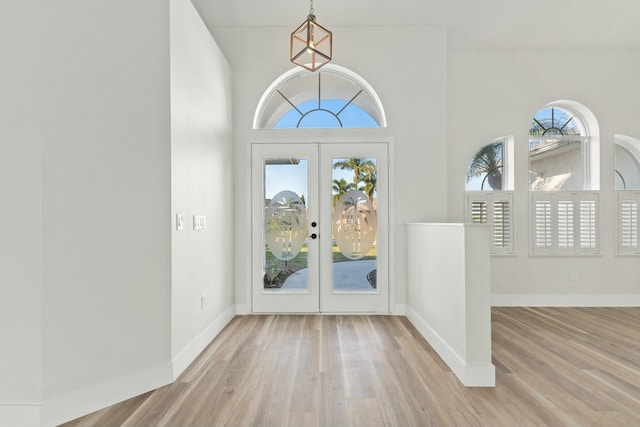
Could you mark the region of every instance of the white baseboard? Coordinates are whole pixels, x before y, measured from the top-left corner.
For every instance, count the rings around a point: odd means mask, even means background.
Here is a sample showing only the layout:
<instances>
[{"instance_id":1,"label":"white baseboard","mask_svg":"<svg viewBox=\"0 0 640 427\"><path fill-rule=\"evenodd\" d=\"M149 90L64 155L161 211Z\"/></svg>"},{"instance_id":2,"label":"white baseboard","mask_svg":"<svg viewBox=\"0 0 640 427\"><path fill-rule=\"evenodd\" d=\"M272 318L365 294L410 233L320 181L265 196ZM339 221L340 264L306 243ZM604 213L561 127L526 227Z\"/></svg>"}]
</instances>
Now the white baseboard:
<instances>
[{"instance_id":1,"label":"white baseboard","mask_svg":"<svg viewBox=\"0 0 640 427\"><path fill-rule=\"evenodd\" d=\"M544 294L495 294L491 295L491 306L502 307L507 307L511 306L518 307L617 307L640 307L640 295L604 294L595 295L593 294L566 294L562 295Z\"/></svg>"},{"instance_id":2,"label":"white baseboard","mask_svg":"<svg viewBox=\"0 0 640 427\"><path fill-rule=\"evenodd\" d=\"M25 427L40 427L41 423L41 404L37 403L0 403L0 426Z\"/></svg>"},{"instance_id":3,"label":"white baseboard","mask_svg":"<svg viewBox=\"0 0 640 427\"><path fill-rule=\"evenodd\" d=\"M460 355L415 311L410 306L406 306L406 316L410 321L449 367L464 385L468 387L495 387L495 368L493 364L483 365L468 365Z\"/></svg>"},{"instance_id":4,"label":"white baseboard","mask_svg":"<svg viewBox=\"0 0 640 427\"><path fill-rule=\"evenodd\" d=\"M236 314L236 306L231 306L221 314L202 332L185 347L178 355L174 356L172 361L173 369L173 380L175 381L179 376L196 358L204 349L233 318Z\"/></svg>"},{"instance_id":5,"label":"white baseboard","mask_svg":"<svg viewBox=\"0 0 640 427\"><path fill-rule=\"evenodd\" d=\"M247 315L252 313L251 308L251 304L248 304L245 303L241 304L236 304L236 315Z\"/></svg>"},{"instance_id":6,"label":"white baseboard","mask_svg":"<svg viewBox=\"0 0 640 427\"><path fill-rule=\"evenodd\" d=\"M391 314L399 316L403 316L406 315L406 305L404 304L395 304L394 306Z\"/></svg>"},{"instance_id":7,"label":"white baseboard","mask_svg":"<svg viewBox=\"0 0 640 427\"><path fill-rule=\"evenodd\" d=\"M173 381L171 363L162 364L120 377L47 401L42 404L41 424L45 426L55 426L111 405L166 385Z\"/></svg>"},{"instance_id":8,"label":"white baseboard","mask_svg":"<svg viewBox=\"0 0 640 427\"><path fill-rule=\"evenodd\" d=\"M219 316L215 320L169 363L156 366L99 384L44 402L41 406L35 405L37 411L30 407L22 408L12 408L13 412L21 416L25 423L3 423L3 409L0 405L0 426L8 425L15 426L22 425L31 427L43 425L48 426L57 425L144 393L172 383L214 338L235 315L235 309L233 305ZM33 423L37 414L39 422Z\"/></svg>"}]
</instances>

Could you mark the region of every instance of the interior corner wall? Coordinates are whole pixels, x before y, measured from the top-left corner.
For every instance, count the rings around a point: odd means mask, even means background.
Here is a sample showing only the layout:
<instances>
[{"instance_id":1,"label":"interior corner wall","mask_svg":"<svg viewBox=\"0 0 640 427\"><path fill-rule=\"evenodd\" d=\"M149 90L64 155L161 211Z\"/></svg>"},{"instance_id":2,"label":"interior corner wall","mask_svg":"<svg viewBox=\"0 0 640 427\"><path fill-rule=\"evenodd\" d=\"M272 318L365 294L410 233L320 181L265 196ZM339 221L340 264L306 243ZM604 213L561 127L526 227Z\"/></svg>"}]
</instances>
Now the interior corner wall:
<instances>
[{"instance_id":1,"label":"interior corner wall","mask_svg":"<svg viewBox=\"0 0 640 427\"><path fill-rule=\"evenodd\" d=\"M437 222L446 220L446 186L438 185L446 176L446 81L446 29L439 26L362 26L358 27L333 27L333 63L347 68L363 77L379 95L385 110L388 125L386 129L310 130L281 131L252 129L254 114L263 93L282 74L295 66L289 62L288 51L291 28L279 27L221 27L213 29L214 36L233 68L236 87L234 92L235 166L235 233L237 245L235 254L236 304L248 312L251 308L250 280L251 260L246 255L251 244L251 184L250 178L251 142L268 140L272 142L285 141L308 142L321 141L386 141L390 143L391 198L390 213L391 250L390 268L392 292L391 301L397 306L404 306L406 276L404 267L406 222Z\"/></svg>"},{"instance_id":2,"label":"interior corner wall","mask_svg":"<svg viewBox=\"0 0 640 427\"><path fill-rule=\"evenodd\" d=\"M232 70L189 0L171 0L171 146L172 168L171 174L172 214L172 353L175 377L189 364L234 315L233 282L233 199L232 82ZM192 215L206 215L206 229L195 232ZM176 225L176 214L182 214L184 229L178 232Z\"/></svg>"},{"instance_id":3,"label":"interior corner wall","mask_svg":"<svg viewBox=\"0 0 640 427\"><path fill-rule=\"evenodd\" d=\"M84 2L63 0L54 2L41 2L43 57L42 75L43 192L43 424L54 424L159 386L171 381L171 225L170 184L169 3L152 0L135 1L111 0Z\"/></svg>"},{"instance_id":4,"label":"interior corner wall","mask_svg":"<svg viewBox=\"0 0 640 427\"><path fill-rule=\"evenodd\" d=\"M3 56L0 78L0 207L1 236L0 241L0 424L9 426L34 425L39 422L39 403L42 397L41 382L42 368L42 156L40 74L40 26L37 3L12 0L3 3L0 19L0 50Z\"/></svg>"},{"instance_id":5,"label":"interior corner wall","mask_svg":"<svg viewBox=\"0 0 640 427\"><path fill-rule=\"evenodd\" d=\"M640 50L613 50L560 49L556 50L449 51L448 70L448 201L449 221L455 222L463 220L465 175L470 161L476 151L497 137L513 135L515 140L514 240L516 256L492 256L492 295L503 305L614 305L638 304L640 297L640 265L637 258L615 256L616 218L614 182L614 134L622 134L640 138L640 99L637 95L640 90L637 71L640 67ZM580 103L593 112L599 124L600 166L600 255L584 257L534 257L529 255L528 130L534 114L547 103L559 100L571 100Z\"/></svg>"}]
</instances>

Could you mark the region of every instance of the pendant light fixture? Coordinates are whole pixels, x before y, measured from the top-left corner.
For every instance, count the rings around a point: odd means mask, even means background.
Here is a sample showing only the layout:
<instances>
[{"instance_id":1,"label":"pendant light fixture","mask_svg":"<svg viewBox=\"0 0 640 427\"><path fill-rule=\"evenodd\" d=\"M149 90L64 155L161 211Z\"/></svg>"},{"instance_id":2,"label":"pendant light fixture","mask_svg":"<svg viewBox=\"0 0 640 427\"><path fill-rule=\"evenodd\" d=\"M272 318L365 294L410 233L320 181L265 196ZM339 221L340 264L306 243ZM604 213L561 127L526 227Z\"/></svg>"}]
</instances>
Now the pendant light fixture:
<instances>
[{"instance_id":1,"label":"pendant light fixture","mask_svg":"<svg viewBox=\"0 0 640 427\"><path fill-rule=\"evenodd\" d=\"M316 23L313 5L313 0L310 0L310 10L307 18L291 35L290 59L293 63L311 71L315 71L326 64L331 61L332 53L332 33L328 30Z\"/></svg>"}]
</instances>

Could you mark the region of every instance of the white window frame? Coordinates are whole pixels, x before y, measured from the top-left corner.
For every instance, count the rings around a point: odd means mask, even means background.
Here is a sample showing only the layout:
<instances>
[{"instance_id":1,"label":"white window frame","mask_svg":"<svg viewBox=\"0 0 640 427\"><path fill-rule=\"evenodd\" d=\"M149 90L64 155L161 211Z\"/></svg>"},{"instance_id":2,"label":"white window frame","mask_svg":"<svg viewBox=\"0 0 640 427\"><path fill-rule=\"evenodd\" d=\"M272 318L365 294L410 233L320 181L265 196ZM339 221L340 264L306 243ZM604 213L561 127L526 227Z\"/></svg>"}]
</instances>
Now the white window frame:
<instances>
[{"instance_id":1,"label":"white window frame","mask_svg":"<svg viewBox=\"0 0 640 427\"><path fill-rule=\"evenodd\" d=\"M617 254L622 255L629 255L640 256L640 191L636 190L619 190L617 193L617 213L616 218L617 228Z\"/></svg>"},{"instance_id":2,"label":"white window frame","mask_svg":"<svg viewBox=\"0 0 640 427\"><path fill-rule=\"evenodd\" d=\"M578 255L600 255L600 235L599 193L595 191L561 191L555 192L540 191L531 193L530 247L531 255L557 256Z\"/></svg>"},{"instance_id":3,"label":"white window frame","mask_svg":"<svg viewBox=\"0 0 640 427\"><path fill-rule=\"evenodd\" d=\"M494 192L488 191L466 191L466 206L465 221L469 223L486 223L490 229L490 253L493 255L514 255L514 222L513 191L498 191ZM506 203L509 212L507 220L501 222L507 225L506 232L507 238L500 238L500 234L505 232L505 227L500 226L501 221L498 221L501 213L495 209L496 203ZM485 221L474 221L472 213L473 205L477 202L482 202L486 203L486 214Z\"/></svg>"}]
</instances>

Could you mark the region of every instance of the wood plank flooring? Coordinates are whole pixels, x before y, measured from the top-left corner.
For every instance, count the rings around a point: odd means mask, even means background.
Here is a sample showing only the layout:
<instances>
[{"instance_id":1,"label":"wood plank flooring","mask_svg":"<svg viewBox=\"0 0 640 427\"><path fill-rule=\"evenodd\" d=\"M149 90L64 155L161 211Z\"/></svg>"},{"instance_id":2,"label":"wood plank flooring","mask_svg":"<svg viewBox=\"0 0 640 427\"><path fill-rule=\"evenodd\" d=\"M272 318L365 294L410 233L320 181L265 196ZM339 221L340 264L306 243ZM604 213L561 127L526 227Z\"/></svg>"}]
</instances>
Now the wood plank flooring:
<instances>
[{"instance_id":1,"label":"wood plank flooring","mask_svg":"<svg viewBox=\"0 0 640 427\"><path fill-rule=\"evenodd\" d=\"M640 426L640 308L494 308L492 312L493 360L497 371L496 388L465 388L404 316L299 316L285 315L236 317L174 384L150 392L68 423L63 427L158 426L485 426Z\"/></svg>"}]
</instances>

